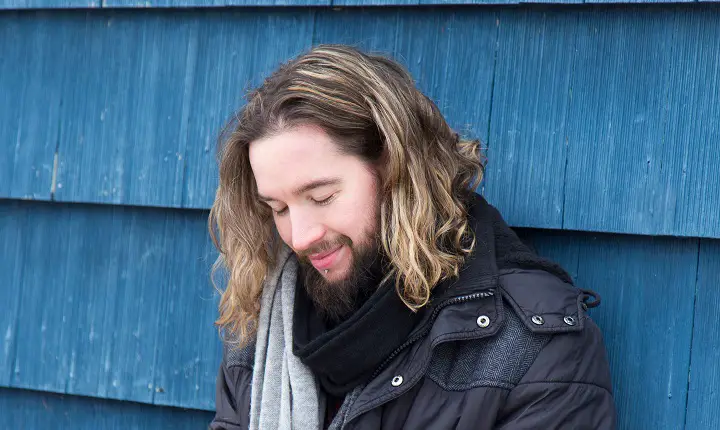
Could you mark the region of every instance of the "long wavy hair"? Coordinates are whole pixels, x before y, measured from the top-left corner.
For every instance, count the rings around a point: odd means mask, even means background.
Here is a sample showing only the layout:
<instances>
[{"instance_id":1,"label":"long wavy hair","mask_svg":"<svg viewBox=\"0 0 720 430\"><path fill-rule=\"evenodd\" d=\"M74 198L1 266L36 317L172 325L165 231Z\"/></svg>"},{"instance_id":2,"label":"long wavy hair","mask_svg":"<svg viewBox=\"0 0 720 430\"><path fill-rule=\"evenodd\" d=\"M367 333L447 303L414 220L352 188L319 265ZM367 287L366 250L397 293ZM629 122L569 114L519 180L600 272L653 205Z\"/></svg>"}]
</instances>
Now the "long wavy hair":
<instances>
[{"instance_id":1,"label":"long wavy hair","mask_svg":"<svg viewBox=\"0 0 720 430\"><path fill-rule=\"evenodd\" d=\"M416 310L427 304L433 287L442 280L456 276L475 244L475 238L468 225L466 200L483 178L484 166L478 140L463 140L451 129L434 103L418 90L406 69L388 57L365 53L346 45L320 45L282 65L247 96L247 103L227 125L220 138L219 153L219 185L209 219L210 233L220 254L213 268L213 281L219 268L227 272L227 286L222 292L216 324L242 346L255 336L264 279L273 266L280 239L275 230L271 210L258 200L256 185L249 161L249 146L252 142L298 125L314 125L328 133L343 153L354 155L369 163L383 163L380 187L380 216L379 239L389 262L397 293L409 308Z\"/></svg>"}]
</instances>

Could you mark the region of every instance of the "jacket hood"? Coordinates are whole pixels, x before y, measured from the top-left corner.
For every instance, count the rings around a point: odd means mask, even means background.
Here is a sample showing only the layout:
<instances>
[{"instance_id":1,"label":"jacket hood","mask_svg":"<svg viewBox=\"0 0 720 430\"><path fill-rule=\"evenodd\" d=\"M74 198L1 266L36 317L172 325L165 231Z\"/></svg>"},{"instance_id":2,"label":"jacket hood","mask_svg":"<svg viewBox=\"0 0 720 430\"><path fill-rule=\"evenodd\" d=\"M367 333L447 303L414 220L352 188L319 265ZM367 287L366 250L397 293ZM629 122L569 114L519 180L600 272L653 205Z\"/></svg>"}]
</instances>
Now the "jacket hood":
<instances>
[{"instance_id":1,"label":"jacket hood","mask_svg":"<svg viewBox=\"0 0 720 430\"><path fill-rule=\"evenodd\" d=\"M519 296L517 302L522 303L535 300L533 296L539 293L544 294L554 290L558 300L565 292L576 297L579 290L573 288L572 278L560 265L548 259L539 256L520 240L516 233L506 223L497 209L487 202L483 196L473 193L467 202L469 224L475 236L475 245L472 253L467 257L458 277L446 280L437 285L433 292L430 303L422 310L423 316L416 330L423 330L426 325L434 323L436 318L448 316L448 312L441 312L437 309L453 305L453 301L461 303L467 299L488 297L495 294L501 284L509 284L507 281L501 283L501 277L524 274L522 283L524 287L518 289L508 285L507 291ZM543 284L556 284L560 288L548 289L541 286L528 295L527 287L533 290L532 283L541 279Z\"/></svg>"},{"instance_id":2,"label":"jacket hood","mask_svg":"<svg viewBox=\"0 0 720 430\"><path fill-rule=\"evenodd\" d=\"M553 261L539 256L523 243L512 229L506 223L496 208L489 204L483 196L474 194L467 202L469 224L475 235L475 246L472 253L467 257L466 261L457 278L441 284L436 288L435 301L440 301L446 298L465 294L484 289L497 287L498 277L502 272L514 269L544 271L561 281L568 284L573 284L571 277L563 268Z\"/></svg>"}]
</instances>

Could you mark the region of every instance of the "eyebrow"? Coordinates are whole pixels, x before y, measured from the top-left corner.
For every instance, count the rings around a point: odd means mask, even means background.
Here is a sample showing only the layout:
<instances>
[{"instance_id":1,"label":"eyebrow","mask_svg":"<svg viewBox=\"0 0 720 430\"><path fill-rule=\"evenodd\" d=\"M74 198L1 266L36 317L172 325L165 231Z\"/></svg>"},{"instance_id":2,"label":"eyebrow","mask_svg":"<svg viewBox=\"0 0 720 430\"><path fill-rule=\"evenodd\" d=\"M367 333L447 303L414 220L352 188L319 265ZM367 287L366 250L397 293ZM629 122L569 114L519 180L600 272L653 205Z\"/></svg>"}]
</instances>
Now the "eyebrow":
<instances>
[{"instance_id":1,"label":"eyebrow","mask_svg":"<svg viewBox=\"0 0 720 430\"><path fill-rule=\"evenodd\" d=\"M340 178L334 177L329 178L324 178L311 181L298 187L293 191L293 195L297 196L312 190L320 187L339 184L341 182ZM265 202L276 201L275 199L258 194L258 199Z\"/></svg>"}]
</instances>

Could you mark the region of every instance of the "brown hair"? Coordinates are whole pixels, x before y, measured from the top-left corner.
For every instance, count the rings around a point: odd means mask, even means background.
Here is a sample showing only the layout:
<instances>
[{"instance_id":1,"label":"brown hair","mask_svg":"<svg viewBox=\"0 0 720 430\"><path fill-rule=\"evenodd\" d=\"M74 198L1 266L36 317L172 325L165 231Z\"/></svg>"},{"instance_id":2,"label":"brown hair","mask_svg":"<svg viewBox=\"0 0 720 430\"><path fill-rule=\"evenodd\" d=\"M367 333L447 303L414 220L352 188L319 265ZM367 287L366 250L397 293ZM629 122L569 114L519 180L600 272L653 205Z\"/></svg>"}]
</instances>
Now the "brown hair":
<instances>
[{"instance_id":1,"label":"brown hair","mask_svg":"<svg viewBox=\"0 0 720 430\"><path fill-rule=\"evenodd\" d=\"M383 162L380 211L380 242L390 262L397 292L409 308L416 309L427 304L432 289L439 281L458 274L475 241L468 224L464 199L481 181L484 170L477 140L463 140L451 129L434 103L417 89L411 76L400 64L384 56L367 54L345 45L321 45L284 64L248 95L248 102L228 125L222 135L219 156L220 181L209 219L210 232L220 253L213 270L225 268L229 275L227 287L222 293L216 324L244 345L255 333L264 278L274 263L274 255L280 240L275 232L270 208L258 201L255 180L250 166L248 149L251 142L301 124L318 126L332 138L344 153L355 155L368 162Z\"/></svg>"}]
</instances>

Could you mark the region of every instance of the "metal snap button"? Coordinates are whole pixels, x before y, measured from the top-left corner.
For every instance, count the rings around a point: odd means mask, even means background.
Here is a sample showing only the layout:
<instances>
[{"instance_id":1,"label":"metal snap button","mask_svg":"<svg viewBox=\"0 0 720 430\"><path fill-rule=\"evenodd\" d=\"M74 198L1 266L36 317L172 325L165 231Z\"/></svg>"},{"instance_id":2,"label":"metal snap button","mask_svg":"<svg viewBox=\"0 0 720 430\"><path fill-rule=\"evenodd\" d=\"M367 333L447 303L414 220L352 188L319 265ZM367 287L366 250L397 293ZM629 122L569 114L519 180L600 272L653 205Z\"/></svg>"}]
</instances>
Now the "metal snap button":
<instances>
[{"instance_id":1,"label":"metal snap button","mask_svg":"<svg viewBox=\"0 0 720 430\"><path fill-rule=\"evenodd\" d=\"M486 315L482 315L477 318L477 325L482 328L484 328L488 327L490 323L490 319Z\"/></svg>"},{"instance_id":2,"label":"metal snap button","mask_svg":"<svg viewBox=\"0 0 720 430\"><path fill-rule=\"evenodd\" d=\"M564 321L567 325L571 326L574 326L576 323L576 319L572 316L566 316L564 317Z\"/></svg>"},{"instance_id":3,"label":"metal snap button","mask_svg":"<svg viewBox=\"0 0 720 430\"><path fill-rule=\"evenodd\" d=\"M544 320L542 316L538 315L535 315L531 317L531 321L535 324L538 325L542 325L544 324Z\"/></svg>"},{"instance_id":4,"label":"metal snap button","mask_svg":"<svg viewBox=\"0 0 720 430\"><path fill-rule=\"evenodd\" d=\"M395 387L396 387L400 386L403 382L403 377L399 375L396 375L392 380L391 384Z\"/></svg>"}]
</instances>

